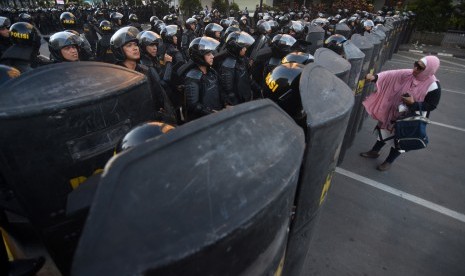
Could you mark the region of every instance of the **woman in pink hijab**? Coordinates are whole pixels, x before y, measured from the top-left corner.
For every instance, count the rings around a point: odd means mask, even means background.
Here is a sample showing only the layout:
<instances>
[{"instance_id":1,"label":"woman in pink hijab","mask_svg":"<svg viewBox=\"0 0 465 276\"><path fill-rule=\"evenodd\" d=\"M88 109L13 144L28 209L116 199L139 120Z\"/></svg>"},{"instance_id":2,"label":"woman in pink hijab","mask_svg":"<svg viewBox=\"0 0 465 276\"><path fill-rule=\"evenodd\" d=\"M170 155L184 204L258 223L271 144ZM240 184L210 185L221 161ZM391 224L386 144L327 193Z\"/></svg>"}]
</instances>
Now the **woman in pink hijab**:
<instances>
[{"instance_id":1,"label":"woman in pink hijab","mask_svg":"<svg viewBox=\"0 0 465 276\"><path fill-rule=\"evenodd\" d=\"M426 111L428 116L430 111L434 110L437 106L440 100L441 90L439 83L434 74L439 70L440 62L436 56L427 56L414 62L414 69L407 69L393 70L382 72L377 75L367 74L366 79L376 83L377 92L369 96L363 103L364 106L369 115L378 121L376 128L378 131L378 140L370 151L359 154L367 158L377 158L382 147L387 143L391 144L390 152L387 158L377 169L381 171L388 170L395 159L400 155L402 151L396 149L392 140L385 142L383 140L394 135L394 123L401 113L406 110L415 111Z\"/></svg>"}]
</instances>

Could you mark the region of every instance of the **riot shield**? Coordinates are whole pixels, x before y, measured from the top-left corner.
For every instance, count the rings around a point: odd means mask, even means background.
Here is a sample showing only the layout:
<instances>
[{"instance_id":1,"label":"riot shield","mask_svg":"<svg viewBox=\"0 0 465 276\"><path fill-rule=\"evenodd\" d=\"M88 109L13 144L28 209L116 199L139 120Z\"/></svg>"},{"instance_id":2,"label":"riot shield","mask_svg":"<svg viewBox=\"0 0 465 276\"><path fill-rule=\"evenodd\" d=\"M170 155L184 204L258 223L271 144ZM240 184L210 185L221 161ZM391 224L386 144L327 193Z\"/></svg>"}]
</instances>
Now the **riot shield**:
<instances>
[{"instance_id":1,"label":"riot shield","mask_svg":"<svg viewBox=\"0 0 465 276\"><path fill-rule=\"evenodd\" d=\"M313 55L314 55L316 50L319 48L323 47L324 43L324 39L325 33L324 29L319 26L310 24L306 38L306 42L311 42L311 45L309 47L309 53Z\"/></svg>"},{"instance_id":2,"label":"riot shield","mask_svg":"<svg viewBox=\"0 0 465 276\"><path fill-rule=\"evenodd\" d=\"M371 34L377 36L380 41L381 45L380 47L380 51L378 55L377 67L375 68L375 72L380 72L385 60L384 56L386 55L386 34L381 30L376 30L371 32Z\"/></svg>"},{"instance_id":3,"label":"riot shield","mask_svg":"<svg viewBox=\"0 0 465 276\"><path fill-rule=\"evenodd\" d=\"M356 134L358 130L359 125L364 112L364 107L362 106L362 102L365 98L368 91L369 85L365 85L365 79L366 75L370 72L370 66L373 61L373 54L374 44L370 42L367 38L358 34L354 34L351 39L352 43L365 53L365 57L364 62L358 83L357 88L355 92L355 99L354 108L356 113L353 128L353 130L350 134L349 143L348 147L352 146Z\"/></svg>"},{"instance_id":4,"label":"riot shield","mask_svg":"<svg viewBox=\"0 0 465 276\"><path fill-rule=\"evenodd\" d=\"M359 81L360 75L363 65L365 57L364 53L350 41L346 41L344 44L344 55L347 60L351 65L349 76L348 84L350 88L353 92L354 98L356 95L357 85ZM347 128L345 133L340 155L339 154L339 159L338 164L342 163L346 151L351 145L350 141L351 133L356 131L355 129L357 128L354 123L356 118L356 114L359 107L354 104L354 108L352 109L350 117ZM354 103L361 102L357 99L354 99Z\"/></svg>"},{"instance_id":5,"label":"riot shield","mask_svg":"<svg viewBox=\"0 0 465 276\"><path fill-rule=\"evenodd\" d=\"M381 30L385 35L386 36L384 44L384 54L381 62L383 66L389 58L390 40L390 37L392 29L386 26L380 24L376 26L376 30Z\"/></svg>"},{"instance_id":6,"label":"riot shield","mask_svg":"<svg viewBox=\"0 0 465 276\"><path fill-rule=\"evenodd\" d=\"M326 48L321 48L316 50L314 57L316 63L321 65L330 71L339 78L345 83L348 84L350 73L351 68L351 64L345 59L331 50Z\"/></svg>"},{"instance_id":7,"label":"riot shield","mask_svg":"<svg viewBox=\"0 0 465 276\"><path fill-rule=\"evenodd\" d=\"M348 39L349 39L351 35L351 31L347 24L343 23L337 23L335 27L335 34L339 34L342 35Z\"/></svg>"},{"instance_id":8,"label":"riot shield","mask_svg":"<svg viewBox=\"0 0 465 276\"><path fill-rule=\"evenodd\" d=\"M269 100L259 100L236 106L185 124L163 135L115 156L106 166L78 247L73 264L72 275L273 275L278 269L283 257L292 207L305 145L304 133L287 114Z\"/></svg>"},{"instance_id":9,"label":"riot shield","mask_svg":"<svg viewBox=\"0 0 465 276\"><path fill-rule=\"evenodd\" d=\"M312 233L318 212L325 199L337 161L344 134L353 104L354 97L350 88L330 71L320 65L314 63L306 66L301 75L299 88L303 109L307 116L305 124L306 146L295 202L295 217L291 224L290 233L284 265L283 274L292 276L307 275L303 270L307 253L311 249L310 244Z\"/></svg>"},{"instance_id":10,"label":"riot shield","mask_svg":"<svg viewBox=\"0 0 465 276\"><path fill-rule=\"evenodd\" d=\"M66 216L66 200L69 193L88 177L103 167L112 154L117 141L133 126L145 121L154 119L154 105L146 76L120 66L94 62L79 62L53 64L36 69L7 82L1 87L0 100L0 125L3 130L0 135L0 143L2 147L0 154L0 173L16 196L27 216L43 237L44 242L55 262L63 274L67 273L83 219Z\"/></svg>"}]
</instances>

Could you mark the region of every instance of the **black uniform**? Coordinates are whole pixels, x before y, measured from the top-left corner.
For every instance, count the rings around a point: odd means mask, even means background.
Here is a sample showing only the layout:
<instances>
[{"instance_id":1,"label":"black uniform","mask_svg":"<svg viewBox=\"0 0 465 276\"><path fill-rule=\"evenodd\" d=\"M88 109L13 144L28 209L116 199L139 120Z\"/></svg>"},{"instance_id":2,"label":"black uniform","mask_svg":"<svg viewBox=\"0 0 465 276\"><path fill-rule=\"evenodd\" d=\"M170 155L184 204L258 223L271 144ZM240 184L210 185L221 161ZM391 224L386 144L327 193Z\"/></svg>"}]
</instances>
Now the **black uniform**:
<instances>
[{"instance_id":1,"label":"black uniform","mask_svg":"<svg viewBox=\"0 0 465 276\"><path fill-rule=\"evenodd\" d=\"M96 60L98 61L110 63L115 64L116 60L110 46L110 41L112 34L103 34L101 38L99 39L97 43L96 54Z\"/></svg>"},{"instance_id":2,"label":"black uniform","mask_svg":"<svg viewBox=\"0 0 465 276\"><path fill-rule=\"evenodd\" d=\"M223 108L222 99L221 101L219 83L217 73L211 68L207 69L207 74L203 74L198 68L193 68L187 74L185 80L185 89L187 114L187 119L188 121L213 113L215 109L218 111Z\"/></svg>"},{"instance_id":3,"label":"black uniform","mask_svg":"<svg viewBox=\"0 0 465 276\"><path fill-rule=\"evenodd\" d=\"M234 105L245 102L250 101L259 95L259 87L254 80L250 78L248 59L245 57L236 58L232 56L228 56L222 63L220 70L220 81L222 89L222 96L226 105Z\"/></svg>"},{"instance_id":4,"label":"black uniform","mask_svg":"<svg viewBox=\"0 0 465 276\"><path fill-rule=\"evenodd\" d=\"M13 45L6 50L3 54L0 60L0 63L6 65L13 67L17 69L22 73L29 71L39 66L50 64L49 60L42 56L38 56L39 52L37 48L31 46L19 45Z\"/></svg>"},{"instance_id":5,"label":"black uniform","mask_svg":"<svg viewBox=\"0 0 465 276\"><path fill-rule=\"evenodd\" d=\"M181 41L181 49L184 56L186 60L189 58L188 50L190 43L193 39L197 37L195 33L192 29L188 28L186 28L183 33Z\"/></svg>"},{"instance_id":6,"label":"black uniform","mask_svg":"<svg viewBox=\"0 0 465 276\"><path fill-rule=\"evenodd\" d=\"M12 45L10 39L2 36L0 36L0 58L4 52Z\"/></svg>"}]
</instances>

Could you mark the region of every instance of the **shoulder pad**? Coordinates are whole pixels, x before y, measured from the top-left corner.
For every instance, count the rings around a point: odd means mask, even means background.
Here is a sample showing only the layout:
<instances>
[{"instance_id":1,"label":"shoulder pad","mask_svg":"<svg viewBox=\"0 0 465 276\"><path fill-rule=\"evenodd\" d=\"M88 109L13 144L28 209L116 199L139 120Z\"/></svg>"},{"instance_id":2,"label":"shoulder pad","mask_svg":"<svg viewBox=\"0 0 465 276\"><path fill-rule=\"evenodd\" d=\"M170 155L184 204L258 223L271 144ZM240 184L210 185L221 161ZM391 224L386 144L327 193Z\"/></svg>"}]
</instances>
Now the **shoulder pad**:
<instances>
[{"instance_id":1,"label":"shoulder pad","mask_svg":"<svg viewBox=\"0 0 465 276\"><path fill-rule=\"evenodd\" d=\"M229 57L224 60L222 65L227 68L235 68L236 63L236 59L232 58L233 57Z\"/></svg>"},{"instance_id":2,"label":"shoulder pad","mask_svg":"<svg viewBox=\"0 0 465 276\"><path fill-rule=\"evenodd\" d=\"M186 75L186 78L190 78L198 80L200 80L202 76L202 72L200 70L196 69L194 69L190 70Z\"/></svg>"}]
</instances>

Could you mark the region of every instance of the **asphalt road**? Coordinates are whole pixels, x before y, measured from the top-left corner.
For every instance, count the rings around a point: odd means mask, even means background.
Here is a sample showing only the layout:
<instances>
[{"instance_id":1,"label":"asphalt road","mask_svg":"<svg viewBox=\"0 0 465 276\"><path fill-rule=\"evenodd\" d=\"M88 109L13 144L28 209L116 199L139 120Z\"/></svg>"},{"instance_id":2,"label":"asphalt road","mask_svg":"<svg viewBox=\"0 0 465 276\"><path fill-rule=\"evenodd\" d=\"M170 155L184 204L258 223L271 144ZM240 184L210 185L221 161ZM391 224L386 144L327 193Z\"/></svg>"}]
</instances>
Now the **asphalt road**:
<instances>
[{"instance_id":1,"label":"asphalt road","mask_svg":"<svg viewBox=\"0 0 465 276\"><path fill-rule=\"evenodd\" d=\"M395 162L389 171L380 172L375 169L377 165L383 162L389 152L389 148L384 148L380 157L374 160L360 157L359 153L370 149L377 137L372 132L376 122L370 119L366 120L353 145L347 152L343 163L337 169L325 204L322 208L307 260L306 275L454 275L461 276L465 275L465 146L465 109L465 65L461 59L449 57L441 57L441 66L437 76L441 83L442 93L440 104L430 117L433 123L428 126L429 144L427 149L402 154ZM412 68L413 62L424 55L410 52L400 52L384 65L383 70L406 68Z\"/></svg>"}]
</instances>

